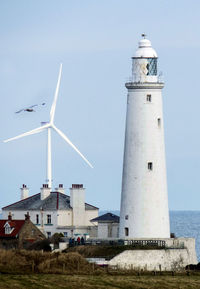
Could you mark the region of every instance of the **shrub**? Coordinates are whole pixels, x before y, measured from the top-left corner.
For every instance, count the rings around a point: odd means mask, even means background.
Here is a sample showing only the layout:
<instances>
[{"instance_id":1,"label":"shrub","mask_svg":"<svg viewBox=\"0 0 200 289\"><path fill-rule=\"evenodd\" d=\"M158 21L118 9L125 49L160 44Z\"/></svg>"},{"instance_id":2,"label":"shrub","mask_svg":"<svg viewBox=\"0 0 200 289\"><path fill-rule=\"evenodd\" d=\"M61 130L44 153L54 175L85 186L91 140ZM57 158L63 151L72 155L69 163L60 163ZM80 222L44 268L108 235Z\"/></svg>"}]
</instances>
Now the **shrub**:
<instances>
[{"instance_id":1,"label":"shrub","mask_svg":"<svg viewBox=\"0 0 200 289\"><path fill-rule=\"evenodd\" d=\"M51 251L50 242L48 239L46 239L39 241L35 242L28 247L27 249L30 250L42 250L46 252L50 252Z\"/></svg>"},{"instance_id":2,"label":"shrub","mask_svg":"<svg viewBox=\"0 0 200 289\"><path fill-rule=\"evenodd\" d=\"M67 273L71 273L73 274L77 272L82 273L91 273L94 269L98 268L92 264L88 263L81 255L75 252L71 252L73 253L64 253L58 254L55 258L49 259L46 260L39 265L38 268L39 271L45 273L59 273L63 272Z\"/></svg>"}]
</instances>

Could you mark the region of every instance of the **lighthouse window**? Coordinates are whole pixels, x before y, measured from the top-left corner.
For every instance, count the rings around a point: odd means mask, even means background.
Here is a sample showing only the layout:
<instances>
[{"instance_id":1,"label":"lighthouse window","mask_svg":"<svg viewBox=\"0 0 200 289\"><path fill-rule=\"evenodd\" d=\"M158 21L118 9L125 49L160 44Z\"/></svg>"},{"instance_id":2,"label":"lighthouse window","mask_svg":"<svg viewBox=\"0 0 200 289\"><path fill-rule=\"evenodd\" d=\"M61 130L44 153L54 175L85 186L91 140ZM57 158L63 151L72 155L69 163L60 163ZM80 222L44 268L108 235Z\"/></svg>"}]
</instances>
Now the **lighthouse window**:
<instances>
[{"instance_id":1,"label":"lighthouse window","mask_svg":"<svg viewBox=\"0 0 200 289\"><path fill-rule=\"evenodd\" d=\"M162 126L161 125L161 119L159 118L157 119L158 123L158 127Z\"/></svg>"},{"instance_id":2,"label":"lighthouse window","mask_svg":"<svg viewBox=\"0 0 200 289\"><path fill-rule=\"evenodd\" d=\"M151 102L151 94L147 94L146 100L148 101L146 102Z\"/></svg>"},{"instance_id":3,"label":"lighthouse window","mask_svg":"<svg viewBox=\"0 0 200 289\"><path fill-rule=\"evenodd\" d=\"M153 163L152 162L148 162L148 170L153 170Z\"/></svg>"},{"instance_id":4,"label":"lighthouse window","mask_svg":"<svg viewBox=\"0 0 200 289\"><path fill-rule=\"evenodd\" d=\"M127 221L129 216L127 214L126 216L125 214L125 218Z\"/></svg>"},{"instance_id":5,"label":"lighthouse window","mask_svg":"<svg viewBox=\"0 0 200 289\"><path fill-rule=\"evenodd\" d=\"M147 60L148 62L146 66L147 70L148 70L147 75L157 75L157 58L148 58Z\"/></svg>"},{"instance_id":6,"label":"lighthouse window","mask_svg":"<svg viewBox=\"0 0 200 289\"><path fill-rule=\"evenodd\" d=\"M129 234L129 228L127 227L125 227L125 236L128 236Z\"/></svg>"}]
</instances>

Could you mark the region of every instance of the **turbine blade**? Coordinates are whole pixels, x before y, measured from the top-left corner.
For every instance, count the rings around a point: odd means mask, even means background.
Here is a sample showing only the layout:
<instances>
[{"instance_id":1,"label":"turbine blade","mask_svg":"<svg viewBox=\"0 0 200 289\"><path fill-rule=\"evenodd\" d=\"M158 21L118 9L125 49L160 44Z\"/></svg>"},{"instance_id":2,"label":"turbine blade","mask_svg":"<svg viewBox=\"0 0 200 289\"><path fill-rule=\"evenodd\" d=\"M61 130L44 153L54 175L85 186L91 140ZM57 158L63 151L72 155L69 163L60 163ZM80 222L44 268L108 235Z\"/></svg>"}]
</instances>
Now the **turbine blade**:
<instances>
[{"instance_id":1,"label":"turbine blade","mask_svg":"<svg viewBox=\"0 0 200 289\"><path fill-rule=\"evenodd\" d=\"M69 139L67 136L54 125L52 125L52 127L65 141L77 152L90 167L93 168L92 164L90 163L78 149Z\"/></svg>"},{"instance_id":2,"label":"turbine blade","mask_svg":"<svg viewBox=\"0 0 200 289\"><path fill-rule=\"evenodd\" d=\"M37 128L22 134L14 137L12 138L10 138L6 140L4 140L5 143L11 141L24 137L30 135L38 133L42 131L47 127L50 125L44 125L44 126Z\"/></svg>"},{"instance_id":3,"label":"turbine blade","mask_svg":"<svg viewBox=\"0 0 200 289\"><path fill-rule=\"evenodd\" d=\"M55 112L56 106L58 95L60 83L61 76L62 70L62 64L61 62L60 66L58 78L57 84L56 88L53 102L51 107L50 114L50 122L53 123L54 119Z\"/></svg>"}]
</instances>

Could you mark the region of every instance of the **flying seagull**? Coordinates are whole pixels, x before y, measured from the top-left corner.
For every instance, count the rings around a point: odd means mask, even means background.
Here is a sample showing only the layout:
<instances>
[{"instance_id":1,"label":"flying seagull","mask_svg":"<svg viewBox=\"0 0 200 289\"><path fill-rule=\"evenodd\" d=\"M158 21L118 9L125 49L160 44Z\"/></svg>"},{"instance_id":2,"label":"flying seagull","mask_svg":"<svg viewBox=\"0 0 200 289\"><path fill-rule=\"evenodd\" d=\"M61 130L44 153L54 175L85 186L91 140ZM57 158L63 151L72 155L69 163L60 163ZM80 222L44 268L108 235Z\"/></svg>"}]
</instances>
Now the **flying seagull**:
<instances>
[{"instance_id":1,"label":"flying seagull","mask_svg":"<svg viewBox=\"0 0 200 289\"><path fill-rule=\"evenodd\" d=\"M42 106L46 104L44 103L40 104L36 104L29 107L28 107L21 109L20 110L15 112L15 113L19 113L23 111L30 112L35 112L35 110L33 108L37 106L42 105Z\"/></svg>"},{"instance_id":2,"label":"flying seagull","mask_svg":"<svg viewBox=\"0 0 200 289\"><path fill-rule=\"evenodd\" d=\"M4 141L4 142L8 142L14 140L27 136L39 133L43 131L47 130L47 179L48 185L51 189L52 187L52 165L51 158L52 160L51 153L51 130L53 130L65 140L80 156L92 169L93 167L92 165L86 158L70 140L62 131L55 126L54 121L55 112L58 95L61 77L62 69L62 63L60 66L57 84L56 87L54 98L51 108L50 113L50 118L49 122L42 123L40 127L27 132L12 138L10 138Z\"/></svg>"}]
</instances>

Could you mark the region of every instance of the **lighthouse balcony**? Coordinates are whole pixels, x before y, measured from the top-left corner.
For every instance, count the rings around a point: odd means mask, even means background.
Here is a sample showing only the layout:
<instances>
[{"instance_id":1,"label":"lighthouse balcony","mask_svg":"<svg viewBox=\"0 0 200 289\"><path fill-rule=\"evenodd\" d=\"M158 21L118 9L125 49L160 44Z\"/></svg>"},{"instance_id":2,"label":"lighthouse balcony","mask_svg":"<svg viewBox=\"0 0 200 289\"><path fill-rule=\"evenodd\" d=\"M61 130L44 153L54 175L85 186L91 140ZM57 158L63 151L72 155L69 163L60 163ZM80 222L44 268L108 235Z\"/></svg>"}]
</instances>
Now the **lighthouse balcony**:
<instances>
[{"instance_id":1,"label":"lighthouse balcony","mask_svg":"<svg viewBox=\"0 0 200 289\"><path fill-rule=\"evenodd\" d=\"M160 81L154 82L139 82L129 81L125 83L125 87L128 89L141 89L141 88L145 89L149 89L153 88L162 89L164 86L164 82L158 82Z\"/></svg>"}]
</instances>

